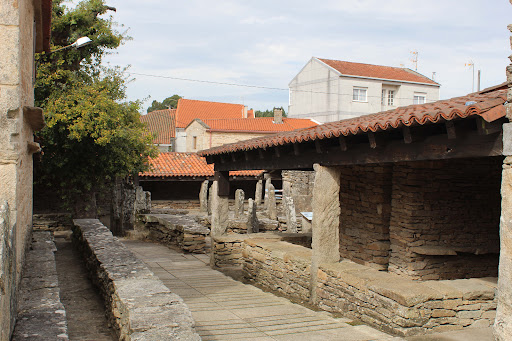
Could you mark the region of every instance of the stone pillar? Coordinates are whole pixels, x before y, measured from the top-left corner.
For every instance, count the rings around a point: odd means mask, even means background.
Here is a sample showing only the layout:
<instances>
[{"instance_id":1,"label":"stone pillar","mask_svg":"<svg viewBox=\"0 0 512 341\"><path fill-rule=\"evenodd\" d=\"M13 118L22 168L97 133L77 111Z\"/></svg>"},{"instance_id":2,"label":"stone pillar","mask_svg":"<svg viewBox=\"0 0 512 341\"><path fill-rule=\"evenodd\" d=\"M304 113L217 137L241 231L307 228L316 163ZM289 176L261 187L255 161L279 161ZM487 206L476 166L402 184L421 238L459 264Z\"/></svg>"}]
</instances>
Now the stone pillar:
<instances>
[{"instance_id":1,"label":"stone pillar","mask_svg":"<svg viewBox=\"0 0 512 341\"><path fill-rule=\"evenodd\" d=\"M255 196L254 202L256 206L259 206L261 204L262 194L262 180L259 180L256 185Z\"/></svg>"},{"instance_id":2,"label":"stone pillar","mask_svg":"<svg viewBox=\"0 0 512 341\"><path fill-rule=\"evenodd\" d=\"M284 197L283 200L283 208L285 212L287 224L287 232L296 233L298 232L297 227L297 223L295 207L294 202L292 197Z\"/></svg>"},{"instance_id":3,"label":"stone pillar","mask_svg":"<svg viewBox=\"0 0 512 341\"><path fill-rule=\"evenodd\" d=\"M339 247L340 201L339 203L340 181L340 173L339 169L332 167L326 167L315 164L314 168L316 172L313 195L312 249L311 288L311 302L316 304L317 298L316 290L319 264L328 262L330 263L339 262L340 258Z\"/></svg>"},{"instance_id":4,"label":"stone pillar","mask_svg":"<svg viewBox=\"0 0 512 341\"><path fill-rule=\"evenodd\" d=\"M494 332L495 340L499 341L512 340L512 123L507 123L503 125L503 153L506 157L504 161L502 173L501 196L502 195L500 225L500 251L496 316L494 326ZM508 84L507 101L509 102L505 107L508 120L512 120L512 64L506 67L506 75ZM508 25L508 29L512 32L512 25ZM510 41L512 49L512 36ZM510 59L512 62L512 55Z\"/></svg>"},{"instance_id":5,"label":"stone pillar","mask_svg":"<svg viewBox=\"0 0 512 341\"><path fill-rule=\"evenodd\" d=\"M255 201L249 198L248 202L248 206L247 227L247 233L255 233L259 232L259 223L257 218Z\"/></svg>"},{"instance_id":6,"label":"stone pillar","mask_svg":"<svg viewBox=\"0 0 512 341\"><path fill-rule=\"evenodd\" d=\"M244 206L245 194L243 190L241 189L237 189L235 192L235 217L240 217L243 215L244 211Z\"/></svg>"},{"instance_id":7,"label":"stone pillar","mask_svg":"<svg viewBox=\"0 0 512 341\"><path fill-rule=\"evenodd\" d=\"M267 211L269 218L273 220L277 220L277 207L275 193L275 187L271 184L269 185L268 194L268 198Z\"/></svg>"},{"instance_id":8,"label":"stone pillar","mask_svg":"<svg viewBox=\"0 0 512 341\"><path fill-rule=\"evenodd\" d=\"M213 193L213 184L212 184L209 189L208 195L207 210L208 215L210 216L212 215L212 211Z\"/></svg>"},{"instance_id":9,"label":"stone pillar","mask_svg":"<svg viewBox=\"0 0 512 341\"><path fill-rule=\"evenodd\" d=\"M228 196L218 196L218 182L214 181L212 186L209 190L213 192L212 198L212 202L211 233L212 238L223 235L226 231L228 223ZM213 244L212 247L213 250Z\"/></svg>"},{"instance_id":10,"label":"stone pillar","mask_svg":"<svg viewBox=\"0 0 512 341\"><path fill-rule=\"evenodd\" d=\"M264 209L267 210L268 210L268 205L269 191L269 187L271 184L271 179L269 174L265 174L265 185L264 202Z\"/></svg>"},{"instance_id":11,"label":"stone pillar","mask_svg":"<svg viewBox=\"0 0 512 341\"><path fill-rule=\"evenodd\" d=\"M203 212L208 212L208 188L209 182L210 181L206 180L202 182L199 195L200 207L200 211Z\"/></svg>"}]
</instances>

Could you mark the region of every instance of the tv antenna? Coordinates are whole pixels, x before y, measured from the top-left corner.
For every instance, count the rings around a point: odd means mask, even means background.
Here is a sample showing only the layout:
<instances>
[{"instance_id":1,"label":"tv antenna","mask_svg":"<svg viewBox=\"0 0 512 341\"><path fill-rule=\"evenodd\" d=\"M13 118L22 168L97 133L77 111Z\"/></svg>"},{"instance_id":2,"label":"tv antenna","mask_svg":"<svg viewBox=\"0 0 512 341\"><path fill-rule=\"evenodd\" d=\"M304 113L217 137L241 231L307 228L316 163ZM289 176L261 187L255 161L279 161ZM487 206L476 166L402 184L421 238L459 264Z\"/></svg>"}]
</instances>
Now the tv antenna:
<instances>
[{"instance_id":1,"label":"tv antenna","mask_svg":"<svg viewBox=\"0 0 512 341\"><path fill-rule=\"evenodd\" d=\"M412 56L411 61L414 63L415 67L415 71L417 71L418 65L418 51L411 51Z\"/></svg>"},{"instance_id":2,"label":"tv antenna","mask_svg":"<svg viewBox=\"0 0 512 341\"><path fill-rule=\"evenodd\" d=\"M475 77L474 70L474 63L471 59L468 63L465 63L465 66L470 67L472 70L472 92L474 92L474 75Z\"/></svg>"}]
</instances>

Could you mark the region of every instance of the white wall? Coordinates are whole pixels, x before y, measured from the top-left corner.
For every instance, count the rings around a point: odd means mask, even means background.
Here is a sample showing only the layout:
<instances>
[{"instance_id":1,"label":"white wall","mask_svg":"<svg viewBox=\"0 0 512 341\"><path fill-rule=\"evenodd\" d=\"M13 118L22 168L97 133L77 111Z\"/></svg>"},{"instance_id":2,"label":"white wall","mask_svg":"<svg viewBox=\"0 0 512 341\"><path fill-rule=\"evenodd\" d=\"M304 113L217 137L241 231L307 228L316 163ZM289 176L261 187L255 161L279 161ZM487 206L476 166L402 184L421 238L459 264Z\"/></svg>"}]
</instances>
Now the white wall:
<instances>
[{"instance_id":1,"label":"white wall","mask_svg":"<svg viewBox=\"0 0 512 341\"><path fill-rule=\"evenodd\" d=\"M304 118L311 118L323 123L341 120L392 109L413 104L413 97L415 92L425 93L427 102L439 100L439 87L419 84L407 83L396 81L386 81L353 77L340 76L338 72L315 59L311 59L306 65L289 84L290 94L289 117ZM354 86L367 88L367 102L357 102L352 99ZM381 104L382 88L396 91L393 106L387 106L387 95L384 105Z\"/></svg>"},{"instance_id":2,"label":"white wall","mask_svg":"<svg viewBox=\"0 0 512 341\"><path fill-rule=\"evenodd\" d=\"M186 135L187 137L185 130L182 128L176 128L176 137L175 142L176 152L186 152Z\"/></svg>"}]
</instances>

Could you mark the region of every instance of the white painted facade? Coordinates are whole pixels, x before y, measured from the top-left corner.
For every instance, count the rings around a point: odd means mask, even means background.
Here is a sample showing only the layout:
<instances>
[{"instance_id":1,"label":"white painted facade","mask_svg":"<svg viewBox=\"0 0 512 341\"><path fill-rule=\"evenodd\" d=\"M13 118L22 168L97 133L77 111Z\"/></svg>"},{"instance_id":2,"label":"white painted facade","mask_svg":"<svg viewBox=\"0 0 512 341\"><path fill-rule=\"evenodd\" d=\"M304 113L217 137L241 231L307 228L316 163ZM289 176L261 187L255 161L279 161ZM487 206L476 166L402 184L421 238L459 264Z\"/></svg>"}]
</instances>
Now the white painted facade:
<instances>
[{"instance_id":1,"label":"white painted facade","mask_svg":"<svg viewBox=\"0 0 512 341\"><path fill-rule=\"evenodd\" d=\"M175 149L176 152L185 152L187 151L186 140L187 135L184 128L176 128Z\"/></svg>"},{"instance_id":2,"label":"white painted facade","mask_svg":"<svg viewBox=\"0 0 512 341\"><path fill-rule=\"evenodd\" d=\"M331 122L341 120L392 109L401 106L413 105L415 95L418 100L423 100L427 103L439 100L439 85L373 78L343 75L338 71L314 57L313 57L293 79L289 84L290 95L288 117L314 119L321 123ZM362 89L361 93L366 92L366 97L359 100L354 100L354 89Z\"/></svg>"}]
</instances>

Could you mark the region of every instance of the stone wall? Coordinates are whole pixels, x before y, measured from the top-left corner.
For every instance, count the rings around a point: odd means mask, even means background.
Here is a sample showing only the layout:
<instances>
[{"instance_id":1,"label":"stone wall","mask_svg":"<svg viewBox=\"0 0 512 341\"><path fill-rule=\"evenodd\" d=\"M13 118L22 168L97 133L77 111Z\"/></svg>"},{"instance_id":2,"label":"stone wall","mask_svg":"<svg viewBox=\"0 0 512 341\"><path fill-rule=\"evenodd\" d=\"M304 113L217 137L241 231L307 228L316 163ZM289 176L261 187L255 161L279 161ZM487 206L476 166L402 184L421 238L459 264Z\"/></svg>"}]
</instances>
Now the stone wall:
<instances>
[{"instance_id":1,"label":"stone wall","mask_svg":"<svg viewBox=\"0 0 512 341\"><path fill-rule=\"evenodd\" d=\"M340 167L341 176L340 181L340 255L353 261L383 270L387 270L390 246L389 237L389 223L391 211L391 193L392 165L365 165L363 166L348 166Z\"/></svg>"},{"instance_id":2,"label":"stone wall","mask_svg":"<svg viewBox=\"0 0 512 341\"><path fill-rule=\"evenodd\" d=\"M147 214L141 216L142 220L145 224L145 227L148 231L149 238L167 245L173 245L177 246L186 252L195 253L206 253L206 237L210 233L209 229L198 223L193 217L181 215L161 214Z\"/></svg>"},{"instance_id":3,"label":"stone wall","mask_svg":"<svg viewBox=\"0 0 512 341\"><path fill-rule=\"evenodd\" d=\"M94 283L102 293L106 306L109 320L121 340L191 340L201 340L194 328L195 323L188 308L180 297L172 292L130 251L104 226L96 219L76 219L74 223L74 241L85 259L87 267Z\"/></svg>"},{"instance_id":4,"label":"stone wall","mask_svg":"<svg viewBox=\"0 0 512 341\"><path fill-rule=\"evenodd\" d=\"M282 179L283 197L285 196L292 197L294 202L297 214L301 212L312 212L312 199L314 183L314 171L300 171L282 170Z\"/></svg>"},{"instance_id":5,"label":"stone wall","mask_svg":"<svg viewBox=\"0 0 512 341\"><path fill-rule=\"evenodd\" d=\"M244 240L249 238L248 234L244 235L234 234L230 234L212 238L212 249L213 265L218 268L242 268L242 267L244 261L242 256L243 246Z\"/></svg>"},{"instance_id":6,"label":"stone wall","mask_svg":"<svg viewBox=\"0 0 512 341\"><path fill-rule=\"evenodd\" d=\"M0 282L6 283L0 293L0 340L8 340L13 328L16 309L15 297L21 274L25 251L30 240L32 220L32 176L33 172L32 155L38 148L33 139L33 129L41 129L35 122L25 115L24 106L33 106L34 42L35 37L34 26L35 12L34 1L19 1L0 0L0 80L0 138L0 205L8 204L8 225L2 226L0 242L4 247L0 246L0 252L9 252L0 254ZM37 120L42 121L42 115L38 115Z\"/></svg>"},{"instance_id":7,"label":"stone wall","mask_svg":"<svg viewBox=\"0 0 512 341\"><path fill-rule=\"evenodd\" d=\"M499 245L500 190L502 158L498 157L475 159L457 159L441 161L413 162L395 164L393 172L392 205L390 224L391 254L388 271L417 279L446 279L497 276Z\"/></svg>"},{"instance_id":8,"label":"stone wall","mask_svg":"<svg viewBox=\"0 0 512 341\"><path fill-rule=\"evenodd\" d=\"M21 283L17 320L11 341L26 340L28 335L35 340L58 340L63 341L68 340L68 335L66 313L64 305L60 302L60 292L54 254L57 250L51 232L35 231L32 235L32 242L26 258Z\"/></svg>"},{"instance_id":9,"label":"stone wall","mask_svg":"<svg viewBox=\"0 0 512 341\"><path fill-rule=\"evenodd\" d=\"M312 253L311 249L277 240L259 239L246 239L243 245L243 272L246 279L253 283L273 291L304 301L308 301L310 297L310 283L311 261Z\"/></svg>"},{"instance_id":10,"label":"stone wall","mask_svg":"<svg viewBox=\"0 0 512 341\"><path fill-rule=\"evenodd\" d=\"M317 293L319 307L325 310L341 313L348 317L355 318L389 332L405 336L469 328L489 327L494 321L496 310L496 278L468 279L417 282L397 275L376 270L344 259L341 263L319 265Z\"/></svg>"}]
</instances>

